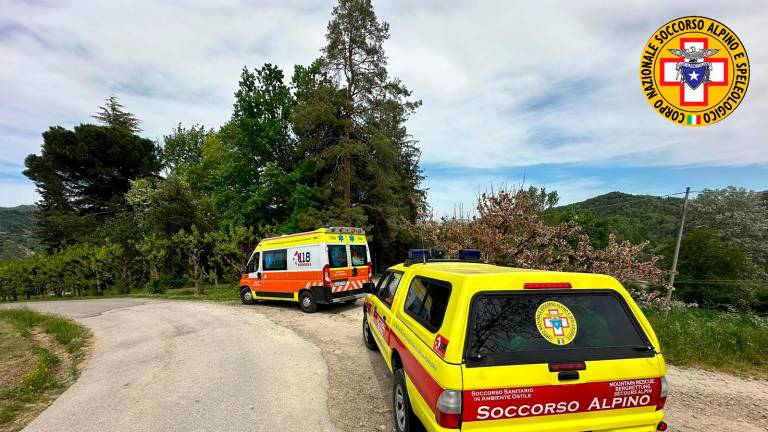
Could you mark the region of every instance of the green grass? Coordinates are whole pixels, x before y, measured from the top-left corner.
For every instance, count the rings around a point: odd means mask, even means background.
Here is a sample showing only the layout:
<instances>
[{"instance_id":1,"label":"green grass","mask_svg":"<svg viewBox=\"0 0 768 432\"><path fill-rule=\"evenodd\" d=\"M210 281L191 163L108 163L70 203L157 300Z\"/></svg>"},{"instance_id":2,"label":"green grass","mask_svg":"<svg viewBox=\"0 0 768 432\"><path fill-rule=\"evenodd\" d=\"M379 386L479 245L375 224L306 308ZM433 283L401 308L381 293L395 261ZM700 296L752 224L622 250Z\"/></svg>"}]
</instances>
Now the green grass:
<instances>
[{"instance_id":1,"label":"green grass","mask_svg":"<svg viewBox=\"0 0 768 432\"><path fill-rule=\"evenodd\" d=\"M35 362L34 366L18 382L9 383L0 390L0 428L12 421L27 410L32 409L52 391L63 391L64 383L59 380L57 372L62 360L54 352L40 345L33 335L33 329L39 329L48 334L70 354L71 361L69 373L72 379L77 375L77 365L84 355L84 349L90 334L84 327L67 319L52 315L48 315L25 309L0 310L0 319L18 332L15 338L25 339L15 341L11 338L4 341L9 345L0 347L0 349L18 349L21 345L34 354L29 356L30 362Z\"/></svg>"},{"instance_id":2,"label":"green grass","mask_svg":"<svg viewBox=\"0 0 768 432\"><path fill-rule=\"evenodd\" d=\"M652 325L660 341L665 359L672 365L699 367L705 369L768 378L768 319L754 315L729 313L693 308L674 308L666 318L659 309L646 310L645 313Z\"/></svg>"}]
</instances>

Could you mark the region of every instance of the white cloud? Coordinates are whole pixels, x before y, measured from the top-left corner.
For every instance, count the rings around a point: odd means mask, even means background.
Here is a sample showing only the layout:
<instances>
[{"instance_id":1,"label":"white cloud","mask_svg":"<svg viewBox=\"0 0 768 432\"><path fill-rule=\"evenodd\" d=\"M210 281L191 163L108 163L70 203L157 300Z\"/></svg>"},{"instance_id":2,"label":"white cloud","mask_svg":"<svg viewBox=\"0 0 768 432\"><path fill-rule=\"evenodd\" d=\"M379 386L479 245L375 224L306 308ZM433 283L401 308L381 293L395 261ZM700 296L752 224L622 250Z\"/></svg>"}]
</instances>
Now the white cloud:
<instances>
[{"instance_id":1,"label":"white cloud","mask_svg":"<svg viewBox=\"0 0 768 432\"><path fill-rule=\"evenodd\" d=\"M481 168L561 163L639 166L732 165L768 164L762 130L764 113L768 112L768 77L761 65L768 61L767 8L762 0L741 1L611 2L590 1L568 2L548 0L520 3L504 1L373 0L380 18L390 22L392 37L386 44L392 75L400 77L425 104L408 124L412 135L421 142L424 163ZM146 137L159 139L179 122L220 126L229 116L241 67L273 62L290 74L294 64L307 64L318 56L333 3L309 0L223 1L218 2L126 0L104 2L0 0L3 10L0 22L0 162L21 164L25 155L39 150L41 132L51 125L71 126L87 120L104 98L114 93L142 119ZM696 13L721 20L737 32L747 48L752 66L751 84L745 102L725 122L698 130L678 127L658 117L643 98L637 74L640 55L645 42L660 25L672 18ZM478 176L455 185L465 191L478 185L509 180ZM450 198L451 189L434 187L430 197L437 203ZM590 192L595 185L566 182L558 187L581 187L572 196Z\"/></svg>"}]
</instances>

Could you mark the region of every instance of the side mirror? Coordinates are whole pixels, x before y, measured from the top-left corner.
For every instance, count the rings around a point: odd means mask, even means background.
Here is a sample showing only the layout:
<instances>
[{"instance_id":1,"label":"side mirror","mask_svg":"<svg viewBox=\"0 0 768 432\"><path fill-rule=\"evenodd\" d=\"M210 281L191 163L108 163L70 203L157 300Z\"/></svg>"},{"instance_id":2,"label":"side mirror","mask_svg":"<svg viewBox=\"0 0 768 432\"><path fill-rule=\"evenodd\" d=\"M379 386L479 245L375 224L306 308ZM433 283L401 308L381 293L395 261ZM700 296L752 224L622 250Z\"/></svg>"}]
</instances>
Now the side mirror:
<instances>
[{"instance_id":1,"label":"side mirror","mask_svg":"<svg viewBox=\"0 0 768 432\"><path fill-rule=\"evenodd\" d=\"M257 279L261 279L262 275L261 272L257 272Z\"/></svg>"},{"instance_id":2,"label":"side mirror","mask_svg":"<svg viewBox=\"0 0 768 432\"><path fill-rule=\"evenodd\" d=\"M248 271L247 266L243 265L240 269L240 273L243 274L248 273Z\"/></svg>"},{"instance_id":3,"label":"side mirror","mask_svg":"<svg viewBox=\"0 0 768 432\"><path fill-rule=\"evenodd\" d=\"M362 288L364 293L369 294L374 294L376 291L376 286L374 283L370 282L366 282L365 284L364 282Z\"/></svg>"}]
</instances>

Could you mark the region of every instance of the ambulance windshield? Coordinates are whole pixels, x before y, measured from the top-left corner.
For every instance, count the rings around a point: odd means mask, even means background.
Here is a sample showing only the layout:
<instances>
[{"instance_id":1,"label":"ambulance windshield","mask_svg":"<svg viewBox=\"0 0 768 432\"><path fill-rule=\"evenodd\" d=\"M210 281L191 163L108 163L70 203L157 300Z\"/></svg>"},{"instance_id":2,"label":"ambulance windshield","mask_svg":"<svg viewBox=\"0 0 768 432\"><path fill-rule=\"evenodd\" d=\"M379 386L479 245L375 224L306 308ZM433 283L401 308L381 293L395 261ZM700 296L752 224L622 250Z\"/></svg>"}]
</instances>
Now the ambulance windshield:
<instances>
[{"instance_id":1,"label":"ambulance windshield","mask_svg":"<svg viewBox=\"0 0 768 432\"><path fill-rule=\"evenodd\" d=\"M467 352L469 362L490 365L596 360L652 356L654 350L648 348L649 342L622 298L611 291L599 290L581 291L491 293L478 296L473 301Z\"/></svg>"}]
</instances>

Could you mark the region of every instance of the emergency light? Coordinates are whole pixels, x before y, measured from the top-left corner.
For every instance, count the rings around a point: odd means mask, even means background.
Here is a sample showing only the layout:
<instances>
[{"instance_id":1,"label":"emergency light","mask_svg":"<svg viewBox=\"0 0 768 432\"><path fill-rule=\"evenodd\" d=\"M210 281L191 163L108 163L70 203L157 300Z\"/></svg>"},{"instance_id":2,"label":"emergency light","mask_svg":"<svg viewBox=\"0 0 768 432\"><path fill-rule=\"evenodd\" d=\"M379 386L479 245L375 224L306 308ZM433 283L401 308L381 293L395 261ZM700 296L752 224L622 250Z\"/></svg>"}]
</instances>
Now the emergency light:
<instances>
[{"instance_id":1,"label":"emergency light","mask_svg":"<svg viewBox=\"0 0 768 432\"><path fill-rule=\"evenodd\" d=\"M481 251L478 249L460 249L458 255L460 260L481 260Z\"/></svg>"},{"instance_id":2,"label":"emergency light","mask_svg":"<svg viewBox=\"0 0 768 432\"><path fill-rule=\"evenodd\" d=\"M408 252L408 259L413 260L423 260L430 259L431 257L431 253L429 249L410 249Z\"/></svg>"}]
</instances>

